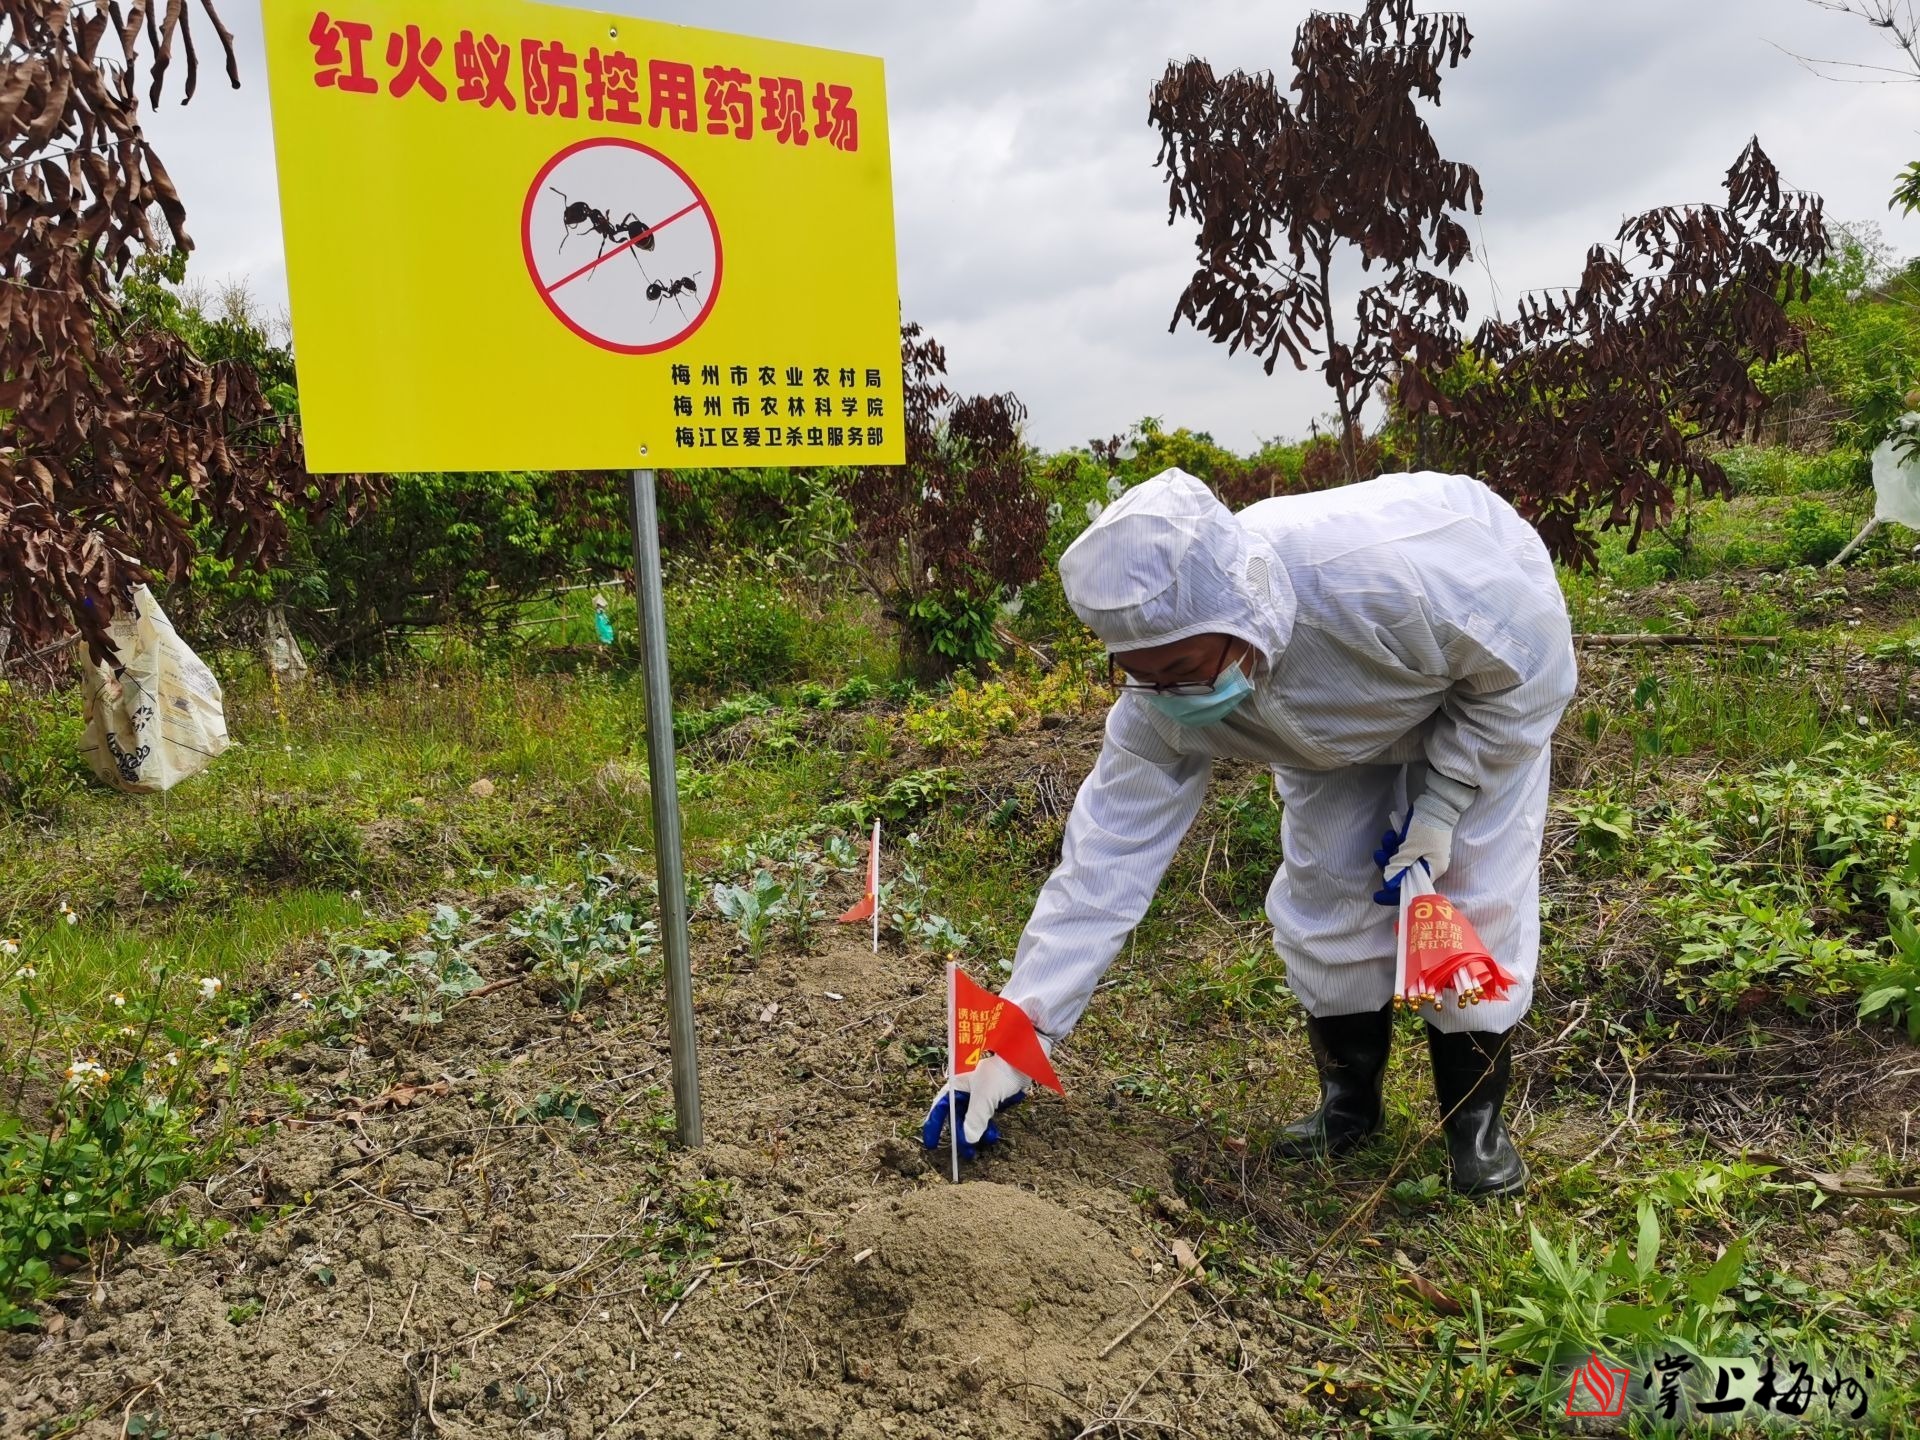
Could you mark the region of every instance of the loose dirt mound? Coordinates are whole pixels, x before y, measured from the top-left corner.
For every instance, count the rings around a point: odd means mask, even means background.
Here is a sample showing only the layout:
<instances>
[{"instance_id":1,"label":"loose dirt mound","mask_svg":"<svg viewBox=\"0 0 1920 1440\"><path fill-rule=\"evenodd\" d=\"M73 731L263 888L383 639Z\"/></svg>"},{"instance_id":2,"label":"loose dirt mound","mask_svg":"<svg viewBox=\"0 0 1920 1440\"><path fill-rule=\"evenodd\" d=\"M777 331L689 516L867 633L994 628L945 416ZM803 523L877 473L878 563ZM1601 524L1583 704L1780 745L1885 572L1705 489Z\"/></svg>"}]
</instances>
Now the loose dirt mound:
<instances>
[{"instance_id":1,"label":"loose dirt mound","mask_svg":"<svg viewBox=\"0 0 1920 1440\"><path fill-rule=\"evenodd\" d=\"M848 1225L845 1251L822 1277L809 1308L822 1324L837 1328L852 1372L868 1376L904 1410L926 1395L950 1396L957 1404L989 1387L1013 1393L1027 1387L1058 1393L1082 1393L1102 1376L1098 1351L1150 1305L1148 1266L1128 1256L1114 1237L1064 1207L1003 1184L974 1183L925 1190L868 1210Z\"/></svg>"},{"instance_id":2,"label":"loose dirt mound","mask_svg":"<svg viewBox=\"0 0 1920 1440\"><path fill-rule=\"evenodd\" d=\"M220 1245L181 1255L145 1247L64 1295L54 1332L12 1337L0 1383L0 1434L119 1437L126 1413L153 1414L177 1436L464 1437L859 1440L887 1437L1070 1437L1112 1415L1203 1440L1282 1434L1274 1415L1297 1403L1272 1335L1258 1336L1204 1296L1184 1291L1103 1361L1099 1353L1164 1292L1176 1274L1169 1226L1147 1197L1174 1195L1173 1157L1204 1139L1115 1098L1079 1056L1062 1066L1071 1099L1029 1101L1008 1139L956 1189L917 1145L917 1123L935 1089L944 1015L939 960L826 927L805 953L749 962L717 928L695 938L708 1146L692 1153L661 1148L670 1112L662 999L638 983L590 1007L590 1024L571 1023L531 979L461 1005L428 1030L369 1020L332 1046L308 1041L263 1060L233 1116L261 1133L194 1196L197 1209L234 1227ZM503 947L489 964L489 979L514 969Z\"/></svg>"}]
</instances>

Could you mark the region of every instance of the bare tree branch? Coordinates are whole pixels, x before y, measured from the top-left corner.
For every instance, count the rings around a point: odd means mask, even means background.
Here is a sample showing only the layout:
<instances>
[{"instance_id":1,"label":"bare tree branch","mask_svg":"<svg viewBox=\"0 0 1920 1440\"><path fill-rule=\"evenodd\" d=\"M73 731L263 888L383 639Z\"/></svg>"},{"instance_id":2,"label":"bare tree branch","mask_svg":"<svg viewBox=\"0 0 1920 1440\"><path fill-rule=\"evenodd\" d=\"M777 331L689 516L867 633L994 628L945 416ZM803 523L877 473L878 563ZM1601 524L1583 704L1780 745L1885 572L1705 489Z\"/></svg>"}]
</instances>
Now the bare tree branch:
<instances>
[{"instance_id":1,"label":"bare tree branch","mask_svg":"<svg viewBox=\"0 0 1920 1440\"><path fill-rule=\"evenodd\" d=\"M1920 83L1920 16L1911 0L1808 0L1818 9L1855 17L1886 33L1888 39L1904 56L1907 62L1906 69L1855 62L1813 59L1775 44L1782 51L1822 78L1850 83ZM1843 77L1823 74L1822 67L1877 72L1897 77L1887 81L1843 81Z\"/></svg>"}]
</instances>

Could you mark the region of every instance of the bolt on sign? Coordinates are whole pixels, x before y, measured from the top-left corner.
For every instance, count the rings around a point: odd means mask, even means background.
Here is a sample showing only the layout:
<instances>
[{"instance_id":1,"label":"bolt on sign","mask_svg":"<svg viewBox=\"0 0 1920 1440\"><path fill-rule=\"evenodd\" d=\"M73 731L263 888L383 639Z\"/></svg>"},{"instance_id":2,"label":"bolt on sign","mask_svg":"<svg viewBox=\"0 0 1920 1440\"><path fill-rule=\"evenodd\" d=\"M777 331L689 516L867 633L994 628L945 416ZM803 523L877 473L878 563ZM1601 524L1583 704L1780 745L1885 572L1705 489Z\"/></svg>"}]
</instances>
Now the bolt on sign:
<instances>
[{"instance_id":1,"label":"bolt on sign","mask_svg":"<svg viewBox=\"0 0 1920 1440\"><path fill-rule=\"evenodd\" d=\"M883 68L876 58L514 0L264 0L268 65L307 459L314 472L745 466L904 461L902 379Z\"/></svg>"}]
</instances>

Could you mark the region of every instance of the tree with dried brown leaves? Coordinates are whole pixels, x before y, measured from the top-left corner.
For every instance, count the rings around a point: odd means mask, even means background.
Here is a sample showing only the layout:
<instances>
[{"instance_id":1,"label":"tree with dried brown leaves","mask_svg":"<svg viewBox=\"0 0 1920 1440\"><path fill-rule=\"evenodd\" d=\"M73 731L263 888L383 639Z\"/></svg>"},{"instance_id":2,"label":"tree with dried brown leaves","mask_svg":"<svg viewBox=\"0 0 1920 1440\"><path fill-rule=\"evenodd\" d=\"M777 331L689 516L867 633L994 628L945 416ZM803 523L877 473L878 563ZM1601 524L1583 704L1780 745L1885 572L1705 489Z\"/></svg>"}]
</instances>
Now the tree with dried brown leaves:
<instances>
[{"instance_id":1,"label":"tree with dried brown leaves","mask_svg":"<svg viewBox=\"0 0 1920 1440\"><path fill-rule=\"evenodd\" d=\"M1314 13L1297 29L1288 99L1269 72L1216 75L1203 59L1170 65L1151 93L1149 118L1162 137L1159 158L1169 185L1169 224L1183 214L1197 221L1198 267L1177 304L1170 330L1184 319L1234 352L1245 346L1272 372L1283 351L1303 370L1314 352L1336 397L1348 479L1360 478L1353 442L1367 398L1404 365L1444 369L1458 351L1456 324L1467 312L1465 293L1448 278L1471 253L1468 236L1453 214L1482 207L1478 172L1441 156L1417 102L1439 103L1441 76L1468 56L1472 38L1462 15L1418 13L1412 0L1369 0L1361 15ZM1361 292L1352 341L1343 340L1333 319L1334 263L1349 250L1368 271L1378 261L1386 276Z\"/></svg>"},{"instance_id":2,"label":"tree with dried brown leaves","mask_svg":"<svg viewBox=\"0 0 1920 1440\"><path fill-rule=\"evenodd\" d=\"M186 0L76 4L61 0L0 0L0 663L77 631L104 657L106 623L134 584L185 577L199 524L217 534L223 557L263 566L286 544L285 510L319 515L355 487L305 475L296 426L276 415L248 365L205 362L178 336L121 307L115 284L136 256L189 250L183 203L140 127L138 85L144 72L149 105L159 103L178 42L185 50L184 104L197 87L198 59ZM201 0L233 85L240 84L231 38L208 0Z\"/></svg>"},{"instance_id":3,"label":"tree with dried brown leaves","mask_svg":"<svg viewBox=\"0 0 1920 1440\"><path fill-rule=\"evenodd\" d=\"M1728 478L1709 450L1740 440L1768 403L1753 368L1803 351L1804 339L1785 307L1810 292L1810 272L1829 252L1821 199L1788 188L1755 139L1726 173L1727 203L1661 207L1626 220L1610 246L1594 245L1578 288L1526 295L1513 319L1489 321L1472 344L1471 378L1450 397L1435 374L1412 368L1401 382L1401 403L1414 416L1429 416L1447 461L1490 482L1536 525L1556 558L1586 564L1594 557L1589 518L1599 513L1603 527L1632 526L1631 544L1671 517L1676 492L1692 486L1708 496L1731 493Z\"/></svg>"},{"instance_id":4,"label":"tree with dried brown leaves","mask_svg":"<svg viewBox=\"0 0 1920 1440\"><path fill-rule=\"evenodd\" d=\"M1048 530L1047 501L1032 482L1020 429L1027 410L1012 393L958 398L947 389L945 350L913 322L902 327L906 464L863 466L845 487L856 535L842 553L854 572L925 651L947 663L985 660L994 652L993 617L1003 594L1035 580L1042 571Z\"/></svg>"}]
</instances>

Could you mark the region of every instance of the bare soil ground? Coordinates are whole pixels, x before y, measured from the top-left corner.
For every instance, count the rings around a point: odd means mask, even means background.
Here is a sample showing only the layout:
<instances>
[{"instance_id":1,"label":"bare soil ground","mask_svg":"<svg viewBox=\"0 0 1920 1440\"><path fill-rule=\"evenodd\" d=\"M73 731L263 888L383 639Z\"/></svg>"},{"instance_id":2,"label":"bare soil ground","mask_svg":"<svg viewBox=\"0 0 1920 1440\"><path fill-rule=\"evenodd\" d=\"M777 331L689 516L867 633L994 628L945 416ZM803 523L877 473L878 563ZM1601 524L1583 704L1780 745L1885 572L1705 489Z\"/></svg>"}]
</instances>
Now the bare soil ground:
<instances>
[{"instance_id":1,"label":"bare soil ground","mask_svg":"<svg viewBox=\"0 0 1920 1440\"><path fill-rule=\"evenodd\" d=\"M1274 1384L1228 1313L1183 1291L1116 1349L1103 1353L1179 1276L1165 1221L1134 1192L1173 1193L1174 1126L1086 1099L1032 1102L1017 1135L957 1189L906 1135L938 1080L902 1048L941 1042L943 973L933 958L830 929L809 952L746 963L713 934L699 948L707 1148L669 1154L660 1143L668 1062L657 994L637 985L572 1023L528 982L468 1002L428 1031L370 1024L341 1049L306 1043L269 1059L240 1106L277 1124L201 1186L199 1204L237 1224L226 1244L184 1256L145 1246L68 1293L48 1334L14 1336L0 1390L0 1433L117 1436L129 1411L162 1413L173 1435L820 1437L1074 1435L1105 1414L1217 1437L1274 1435L1295 1387ZM1098 1083L1067 1066L1070 1093L1098 1097ZM91 1409L99 1417L70 1432L59 1421Z\"/></svg>"}]
</instances>

